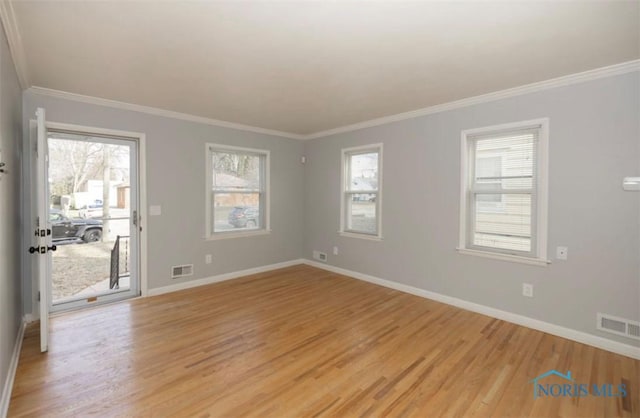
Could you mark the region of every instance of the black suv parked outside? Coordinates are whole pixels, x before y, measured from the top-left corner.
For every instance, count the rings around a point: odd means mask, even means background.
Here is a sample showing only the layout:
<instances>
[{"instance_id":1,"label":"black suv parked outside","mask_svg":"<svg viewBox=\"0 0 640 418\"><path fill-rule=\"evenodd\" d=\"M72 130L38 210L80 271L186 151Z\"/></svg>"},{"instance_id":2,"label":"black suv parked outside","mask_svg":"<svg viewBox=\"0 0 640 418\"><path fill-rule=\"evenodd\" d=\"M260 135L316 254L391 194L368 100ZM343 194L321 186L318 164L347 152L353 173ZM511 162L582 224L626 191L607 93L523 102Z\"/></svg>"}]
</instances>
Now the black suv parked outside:
<instances>
[{"instance_id":1,"label":"black suv parked outside","mask_svg":"<svg viewBox=\"0 0 640 418\"><path fill-rule=\"evenodd\" d=\"M102 236L102 221L90 219L71 219L64 215L60 210L54 209L50 209L50 221L52 225L52 239L54 242L59 241L80 241L88 243L100 241Z\"/></svg>"},{"instance_id":2,"label":"black suv parked outside","mask_svg":"<svg viewBox=\"0 0 640 418\"><path fill-rule=\"evenodd\" d=\"M256 228L258 225L259 214L259 210L257 207L245 206L236 206L231 211L228 216L228 223L237 228Z\"/></svg>"}]
</instances>

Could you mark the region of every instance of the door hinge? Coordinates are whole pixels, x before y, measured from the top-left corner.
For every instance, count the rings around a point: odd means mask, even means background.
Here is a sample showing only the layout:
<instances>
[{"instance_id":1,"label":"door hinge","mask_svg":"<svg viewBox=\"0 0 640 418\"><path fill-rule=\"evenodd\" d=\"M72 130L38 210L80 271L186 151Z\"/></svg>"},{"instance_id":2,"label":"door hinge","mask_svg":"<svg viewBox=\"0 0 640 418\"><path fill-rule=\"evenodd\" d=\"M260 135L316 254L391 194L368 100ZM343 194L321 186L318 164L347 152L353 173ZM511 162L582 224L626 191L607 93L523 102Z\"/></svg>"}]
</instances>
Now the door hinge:
<instances>
[{"instance_id":1,"label":"door hinge","mask_svg":"<svg viewBox=\"0 0 640 418\"><path fill-rule=\"evenodd\" d=\"M133 213L133 224L134 226L138 226L138 215L137 210L134 210Z\"/></svg>"},{"instance_id":2,"label":"door hinge","mask_svg":"<svg viewBox=\"0 0 640 418\"><path fill-rule=\"evenodd\" d=\"M40 296L41 298L40 294L40 291L38 292L37 301L40 301Z\"/></svg>"}]
</instances>

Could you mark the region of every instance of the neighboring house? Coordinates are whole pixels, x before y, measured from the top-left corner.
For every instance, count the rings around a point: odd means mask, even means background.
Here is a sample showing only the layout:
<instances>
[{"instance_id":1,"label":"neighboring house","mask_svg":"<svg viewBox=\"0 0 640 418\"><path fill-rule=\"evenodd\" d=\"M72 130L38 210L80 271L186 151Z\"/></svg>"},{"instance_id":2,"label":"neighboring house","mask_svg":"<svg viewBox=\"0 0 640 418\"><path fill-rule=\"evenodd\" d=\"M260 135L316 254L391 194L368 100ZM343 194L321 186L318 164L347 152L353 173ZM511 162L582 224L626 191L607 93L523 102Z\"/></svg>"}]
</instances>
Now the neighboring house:
<instances>
[{"instance_id":1,"label":"neighboring house","mask_svg":"<svg viewBox=\"0 0 640 418\"><path fill-rule=\"evenodd\" d=\"M125 209L130 207L130 195L131 197L130 188L130 184L123 184L117 187L117 207L121 209Z\"/></svg>"},{"instance_id":2,"label":"neighboring house","mask_svg":"<svg viewBox=\"0 0 640 418\"><path fill-rule=\"evenodd\" d=\"M97 200L103 200L103 180L88 180L85 185L84 190L80 192L73 193L71 197L72 207L79 209L93 203ZM109 198L110 206L115 207L118 202L118 188L128 184L118 181L111 181L109 193Z\"/></svg>"},{"instance_id":3,"label":"neighboring house","mask_svg":"<svg viewBox=\"0 0 640 418\"><path fill-rule=\"evenodd\" d=\"M238 193L216 193L215 207L225 207L248 206L259 206L259 193L252 194Z\"/></svg>"},{"instance_id":4,"label":"neighboring house","mask_svg":"<svg viewBox=\"0 0 640 418\"><path fill-rule=\"evenodd\" d=\"M225 173L214 173L213 188L215 192L215 199L214 206L219 207L252 206L259 206L259 193L247 193L247 191L259 189L257 185L252 185L250 181Z\"/></svg>"}]
</instances>

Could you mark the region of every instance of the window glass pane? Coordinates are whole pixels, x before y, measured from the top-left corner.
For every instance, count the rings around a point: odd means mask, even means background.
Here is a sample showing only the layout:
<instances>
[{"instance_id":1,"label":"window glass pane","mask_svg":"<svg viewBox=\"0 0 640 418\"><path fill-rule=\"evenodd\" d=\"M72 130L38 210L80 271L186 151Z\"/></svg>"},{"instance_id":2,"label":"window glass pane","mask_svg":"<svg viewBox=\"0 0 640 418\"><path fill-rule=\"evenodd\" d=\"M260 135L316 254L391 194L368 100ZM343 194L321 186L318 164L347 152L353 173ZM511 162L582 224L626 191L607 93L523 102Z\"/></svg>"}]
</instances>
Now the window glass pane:
<instances>
[{"instance_id":1,"label":"window glass pane","mask_svg":"<svg viewBox=\"0 0 640 418\"><path fill-rule=\"evenodd\" d=\"M256 192L252 193L240 193L214 192L212 206L213 210L213 232L237 231L258 229L261 228L261 216L260 193Z\"/></svg>"},{"instance_id":2,"label":"window glass pane","mask_svg":"<svg viewBox=\"0 0 640 418\"><path fill-rule=\"evenodd\" d=\"M490 179L500 177L502 176L502 155L493 155L487 152L483 152L478 155L476 162L476 178L483 179L489 178Z\"/></svg>"},{"instance_id":3,"label":"window glass pane","mask_svg":"<svg viewBox=\"0 0 640 418\"><path fill-rule=\"evenodd\" d=\"M479 193L475 195L476 197L476 208L477 212L482 213L504 213L506 209L505 201L503 194L490 193Z\"/></svg>"},{"instance_id":4,"label":"window glass pane","mask_svg":"<svg viewBox=\"0 0 640 418\"><path fill-rule=\"evenodd\" d=\"M525 132L521 133L480 139L476 141L475 181L478 186L492 186L504 189L532 189L533 181L535 162L535 157L534 153L537 136L535 132Z\"/></svg>"},{"instance_id":5,"label":"window glass pane","mask_svg":"<svg viewBox=\"0 0 640 418\"><path fill-rule=\"evenodd\" d=\"M532 206L531 195L525 194L477 194L475 201L475 228L473 238L473 245L485 246L494 248L529 252L531 248L531 210Z\"/></svg>"},{"instance_id":6,"label":"window glass pane","mask_svg":"<svg viewBox=\"0 0 640 418\"><path fill-rule=\"evenodd\" d=\"M261 229L265 228L264 204L265 190L265 167L267 155L249 150L245 151L227 150L222 148L217 150L212 149L210 155L212 166L211 215L211 233L219 233Z\"/></svg>"},{"instance_id":7,"label":"window glass pane","mask_svg":"<svg viewBox=\"0 0 640 418\"><path fill-rule=\"evenodd\" d=\"M376 202L377 195L372 193L364 193L360 194L346 194L347 206L347 223L347 230L375 235L377 233Z\"/></svg>"},{"instance_id":8,"label":"window glass pane","mask_svg":"<svg viewBox=\"0 0 640 418\"><path fill-rule=\"evenodd\" d=\"M349 156L349 169L350 179L348 186L350 190L364 191L365 190L378 190L378 152L370 152L372 153L358 154Z\"/></svg>"},{"instance_id":9,"label":"window glass pane","mask_svg":"<svg viewBox=\"0 0 640 418\"><path fill-rule=\"evenodd\" d=\"M257 155L228 152L212 152L213 179L212 183L214 190L225 191L250 190L258 191L261 187L260 177L261 169L260 170L261 158Z\"/></svg>"}]
</instances>

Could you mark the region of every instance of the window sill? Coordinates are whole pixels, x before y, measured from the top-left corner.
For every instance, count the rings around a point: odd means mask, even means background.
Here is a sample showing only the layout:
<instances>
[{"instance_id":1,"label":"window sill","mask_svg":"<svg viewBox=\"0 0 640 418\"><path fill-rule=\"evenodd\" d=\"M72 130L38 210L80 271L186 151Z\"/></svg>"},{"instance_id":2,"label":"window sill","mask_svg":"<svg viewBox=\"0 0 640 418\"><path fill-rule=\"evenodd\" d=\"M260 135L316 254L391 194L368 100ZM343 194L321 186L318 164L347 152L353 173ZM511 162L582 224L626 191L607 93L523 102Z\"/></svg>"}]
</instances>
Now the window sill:
<instances>
[{"instance_id":1,"label":"window sill","mask_svg":"<svg viewBox=\"0 0 640 418\"><path fill-rule=\"evenodd\" d=\"M381 236L362 234L350 232L340 231L338 231L338 234L345 237L356 238L373 241L382 241L382 237Z\"/></svg>"},{"instance_id":2,"label":"window sill","mask_svg":"<svg viewBox=\"0 0 640 418\"><path fill-rule=\"evenodd\" d=\"M241 232L237 232L219 233L207 236L205 240L209 241L227 239L239 238L257 236L264 235L268 235L272 232L269 228L268 230L261 230Z\"/></svg>"},{"instance_id":3,"label":"window sill","mask_svg":"<svg viewBox=\"0 0 640 418\"><path fill-rule=\"evenodd\" d=\"M494 259L505 261L518 263L539 266L547 266L552 261L543 259L535 258L531 258L519 256L498 253L494 253L476 250L472 250L464 248L457 248L458 253L462 254Z\"/></svg>"}]
</instances>

